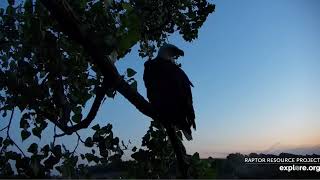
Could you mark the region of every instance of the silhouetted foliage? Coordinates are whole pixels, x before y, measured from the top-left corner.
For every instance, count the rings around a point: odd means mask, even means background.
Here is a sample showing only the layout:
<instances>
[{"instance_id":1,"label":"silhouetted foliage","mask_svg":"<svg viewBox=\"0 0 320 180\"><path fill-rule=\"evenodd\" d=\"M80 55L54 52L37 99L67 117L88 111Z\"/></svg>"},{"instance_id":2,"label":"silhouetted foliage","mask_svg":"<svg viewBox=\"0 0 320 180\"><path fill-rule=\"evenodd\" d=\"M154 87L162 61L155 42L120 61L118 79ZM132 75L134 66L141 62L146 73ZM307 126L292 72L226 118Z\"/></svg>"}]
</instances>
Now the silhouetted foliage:
<instances>
[{"instance_id":1,"label":"silhouetted foliage","mask_svg":"<svg viewBox=\"0 0 320 180\"><path fill-rule=\"evenodd\" d=\"M87 128L94 118L101 105L107 97L113 98L117 91L123 95L143 113L151 117L146 101L137 93L137 83L134 76L137 72L129 67L120 80L117 72L112 63L124 57L135 44L140 46L139 53L140 57L152 57L157 47L163 44L169 35L175 32L179 32L185 41L192 41L198 37L198 30L204 23L208 15L214 11L215 6L204 0L159 1L155 0L107 0L103 1L87 0L74 1L68 0L51 1L41 0L28 0L20 1L8 0L8 7L0 7L0 111L3 118L9 119L8 124L3 127L2 131L6 132L5 137L0 137L0 177L9 177L15 174L19 177L46 178L50 177L54 169L64 177L90 177L88 170L89 163L97 164L106 167L122 166L121 158L126 147L118 138L113 136L111 124L101 127L97 125L93 127L94 135L85 139L79 136L77 130ZM170 144L163 129L154 130L152 124L144 139L141 149L134 148L133 160L129 169L135 171L128 173L128 177L169 177L170 172L174 170L174 158ZM43 131L49 127L49 123L54 124L54 133L57 127L65 133L56 135L53 142L40 147L36 143L32 143L27 150L20 148L12 139L9 133L20 131L22 142L33 136L41 139ZM71 151L65 148L63 144L56 144L55 139L76 133L78 140L76 148ZM76 152L79 142L92 149L91 153L80 154ZM83 117L83 110L90 99L94 100L87 117ZM20 116L20 127L11 127L11 122L17 120L13 116L15 112ZM60 6L54 10L48 10L48 4L56 2ZM58 18L60 12L64 16L63 20L71 24L65 23ZM88 163L80 163L80 158Z\"/></svg>"}]
</instances>

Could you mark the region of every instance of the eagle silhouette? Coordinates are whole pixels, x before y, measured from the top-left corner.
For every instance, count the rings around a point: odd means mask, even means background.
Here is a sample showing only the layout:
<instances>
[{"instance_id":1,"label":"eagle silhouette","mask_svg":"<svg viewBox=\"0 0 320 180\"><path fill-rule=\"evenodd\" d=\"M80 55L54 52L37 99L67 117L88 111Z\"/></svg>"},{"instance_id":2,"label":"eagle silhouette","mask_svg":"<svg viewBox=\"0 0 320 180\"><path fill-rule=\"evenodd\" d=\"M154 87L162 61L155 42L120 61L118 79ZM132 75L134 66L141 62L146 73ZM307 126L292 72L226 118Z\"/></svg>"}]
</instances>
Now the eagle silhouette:
<instances>
[{"instance_id":1,"label":"eagle silhouette","mask_svg":"<svg viewBox=\"0 0 320 180\"><path fill-rule=\"evenodd\" d=\"M176 62L179 56L183 56L184 52L177 47L171 44L165 44L160 48L156 58L146 61L144 65L145 67L143 78L147 91L147 96L151 104L157 113L160 121L168 127L182 131L187 140L192 140L192 135L191 128L196 129L194 108L193 107L192 93L191 88L193 85L186 74Z\"/></svg>"}]
</instances>

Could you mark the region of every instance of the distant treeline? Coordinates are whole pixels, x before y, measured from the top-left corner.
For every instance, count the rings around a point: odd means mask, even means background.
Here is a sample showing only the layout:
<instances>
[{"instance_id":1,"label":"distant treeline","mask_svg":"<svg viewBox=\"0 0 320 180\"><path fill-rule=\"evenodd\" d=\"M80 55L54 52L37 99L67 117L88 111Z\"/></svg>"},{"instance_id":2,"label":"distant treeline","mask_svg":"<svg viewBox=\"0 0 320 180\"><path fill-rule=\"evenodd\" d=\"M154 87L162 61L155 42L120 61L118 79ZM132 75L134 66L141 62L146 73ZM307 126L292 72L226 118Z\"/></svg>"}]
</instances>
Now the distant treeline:
<instances>
[{"instance_id":1,"label":"distant treeline","mask_svg":"<svg viewBox=\"0 0 320 180\"><path fill-rule=\"evenodd\" d=\"M206 159L201 159L201 163L209 165L205 172L203 177L210 178L216 178L239 179L243 178L250 179L306 179L304 178L313 179L320 179L320 172L314 171L292 171L288 172L279 170L279 166L295 165L308 166L318 166L320 169L320 163L316 164L297 164L293 163L271 164L262 164L246 163L244 158L308 158L312 157L316 158L320 158L320 155L312 154L314 155L297 155L285 153L282 153L278 155L266 154L260 154L252 153L248 155L244 155L239 153L229 154L225 159L219 159L210 157ZM116 166L110 167L104 167L94 166L88 169L93 178L113 178L126 177L122 175L126 175L134 165L133 161L123 161ZM172 177L174 177L174 170L172 173Z\"/></svg>"}]
</instances>

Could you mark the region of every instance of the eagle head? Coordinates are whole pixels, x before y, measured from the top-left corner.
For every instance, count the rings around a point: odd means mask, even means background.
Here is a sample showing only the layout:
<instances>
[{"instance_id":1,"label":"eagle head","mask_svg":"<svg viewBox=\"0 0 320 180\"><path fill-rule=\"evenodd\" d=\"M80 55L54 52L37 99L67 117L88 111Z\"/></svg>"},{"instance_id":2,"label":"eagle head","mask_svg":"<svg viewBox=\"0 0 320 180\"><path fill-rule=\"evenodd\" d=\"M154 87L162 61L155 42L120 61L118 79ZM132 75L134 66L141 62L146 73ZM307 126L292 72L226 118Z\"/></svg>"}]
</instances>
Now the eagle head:
<instances>
[{"instance_id":1,"label":"eagle head","mask_svg":"<svg viewBox=\"0 0 320 180\"><path fill-rule=\"evenodd\" d=\"M180 49L174 45L170 44L164 44L164 45L160 47L158 54L158 57L160 57L165 60L169 60L174 63L175 63L175 60L177 60L179 56L184 56L184 51Z\"/></svg>"}]
</instances>

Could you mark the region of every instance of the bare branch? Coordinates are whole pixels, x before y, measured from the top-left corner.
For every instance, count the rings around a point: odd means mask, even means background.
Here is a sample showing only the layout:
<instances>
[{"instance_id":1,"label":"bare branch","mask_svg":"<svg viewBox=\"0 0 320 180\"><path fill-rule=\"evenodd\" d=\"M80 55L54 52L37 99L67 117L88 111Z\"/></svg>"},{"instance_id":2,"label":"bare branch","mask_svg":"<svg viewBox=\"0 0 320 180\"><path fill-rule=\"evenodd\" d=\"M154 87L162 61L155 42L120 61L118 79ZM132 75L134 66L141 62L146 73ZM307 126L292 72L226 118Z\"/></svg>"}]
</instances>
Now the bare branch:
<instances>
[{"instance_id":1,"label":"bare branch","mask_svg":"<svg viewBox=\"0 0 320 180\"><path fill-rule=\"evenodd\" d=\"M1 132L8 128L8 125L6 126L0 130L0 132Z\"/></svg>"},{"instance_id":2,"label":"bare branch","mask_svg":"<svg viewBox=\"0 0 320 180\"><path fill-rule=\"evenodd\" d=\"M80 136L78 136L77 143L73 151L72 152L73 155L78 147L80 139Z\"/></svg>"},{"instance_id":3,"label":"bare branch","mask_svg":"<svg viewBox=\"0 0 320 180\"><path fill-rule=\"evenodd\" d=\"M26 157L24 153L20 147L14 142L10 136L10 129L14 113L15 110L13 108L11 114L8 125L6 127L0 130L3 131L5 129L7 129L6 135L7 134L5 139L10 139L17 148L21 153L24 157ZM0 153L2 153L4 149L4 146L2 146Z\"/></svg>"},{"instance_id":4,"label":"bare branch","mask_svg":"<svg viewBox=\"0 0 320 180\"><path fill-rule=\"evenodd\" d=\"M54 128L54 134L53 145L55 145L56 138L57 134L56 133L56 129L57 125L55 125Z\"/></svg>"},{"instance_id":5,"label":"bare branch","mask_svg":"<svg viewBox=\"0 0 320 180\"><path fill-rule=\"evenodd\" d=\"M76 133L79 139L82 143L84 143L86 142L82 140L80 135L79 135L77 131Z\"/></svg>"},{"instance_id":6,"label":"bare branch","mask_svg":"<svg viewBox=\"0 0 320 180\"><path fill-rule=\"evenodd\" d=\"M22 154L25 158L26 156L20 147L10 138L11 139L13 143Z\"/></svg>"},{"instance_id":7,"label":"bare branch","mask_svg":"<svg viewBox=\"0 0 320 180\"><path fill-rule=\"evenodd\" d=\"M56 134L55 133L54 138L56 138L62 137L68 134L65 133L61 133L63 134Z\"/></svg>"},{"instance_id":8,"label":"bare branch","mask_svg":"<svg viewBox=\"0 0 320 180\"><path fill-rule=\"evenodd\" d=\"M9 137L10 126L11 126L12 121L14 113L14 109L12 109L12 110L9 122L7 128L8 128L7 133L7 137Z\"/></svg>"},{"instance_id":9,"label":"bare branch","mask_svg":"<svg viewBox=\"0 0 320 180\"><path fill-rule=\"evenodd\" d=\"M54 134L54 138L59 137L61 137L65 135L70 135L75 132L81 129L87 128L94 119L95 118L97 113L104 98L107 90L105 80L102 85L102 87L98 87L97 89L96 96L89 112L86 118L81 121L77 124L76 125L68 126L62 122L69 122L71 118L65 119L63 119L67 117L65 116L64 115L61 119L57 120L54 115L51 114L47 112L41 111L40 109L36 109L37 113L42 114L55 124L55 127L59 127L64 133L60 134Z\"/></svg>"}]
</instances>

